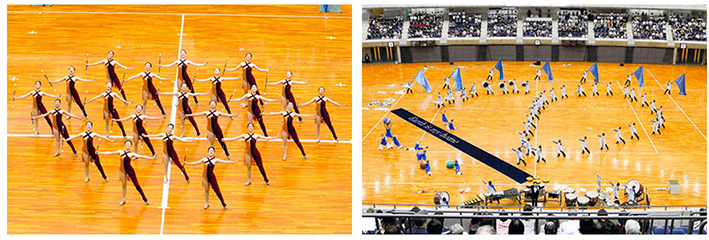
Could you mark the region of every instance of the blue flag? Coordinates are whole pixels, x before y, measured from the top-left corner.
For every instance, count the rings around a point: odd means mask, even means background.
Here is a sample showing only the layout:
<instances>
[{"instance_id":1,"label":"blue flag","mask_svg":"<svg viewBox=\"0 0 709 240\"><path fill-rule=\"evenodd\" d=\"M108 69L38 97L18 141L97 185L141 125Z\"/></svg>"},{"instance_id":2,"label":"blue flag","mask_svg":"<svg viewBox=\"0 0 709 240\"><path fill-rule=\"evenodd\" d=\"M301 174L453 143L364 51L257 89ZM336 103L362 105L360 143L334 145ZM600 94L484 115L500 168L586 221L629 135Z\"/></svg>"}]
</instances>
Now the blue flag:
<instances>
[{"instance_id":1,"label":"blue flag","mask_svg":"<svg viewBox=\"0 0 709 240\"><path fill-rule=\"evenodd\" d=\"M504 78L503 69L501 59L499 59L494 68L497 69L498 69L499 73L499 80L503 80Z\"/></svg>"},{"instance_id":2,"label":"blue flag","mask_svg":"<svg viewBox=\"0 0 709 240\"><path fill-rule=\"evenodd\" d=\"M549 81L553 81L553 78L550 66L550 63L548 59L547 62L542 66L542 70L547 74L548 78Z\"/></svg>"},{"instance_id":3,"label":"blue flag","mask_svg":"<svg viewBox=\"0 0 709 240\"><path fill-rule=\"evenodd\" d=\"M451 76L455 81L455 85L454 90L457 91L462 91L463 89L463 87L462 80L459 68L456 68L456 69L452 75Z\"/></svg>"},{"instance_id":4,"label":"blue flag","mask_svg":"<svg viewBox=\"0 0 709 240\"><path fill-rule=\"evenodd\" d=\"M679 94L682 95L686 95L685 88L685 74L683 74L676 80L675 81L679 89Z\"/></svg>"},{"instance_id":5,"label":"blue flag","mask_svg":"<svg viewBox=\"0 0 709 240\"><path fill-rule=\"evenodd\" d=\"M422 86L426 91L428 93L432 92L432 88L427 80L426 76L424 74L423 70L420 70L418 74L416 76L414 80Z\"/></svg>"},{"instance_id":6,"label":"blue flag","mask_svg":"<svg viewBox=\"0 0 709 240\"><path fill-rule=\"evenodd\" d=\"M643 70L643 66L641 66L632 74L634 74L636 78L639 83L639 87L643 87L644 85Z\"/></svg>"},{"instance_id":7,"label":"blue flag","mask_svg":"<svg viewBox=\"0 0 709 240\"><path fill-rule=\"evenodd\" d=\"M599 81L598 69L597 62L587 71L590 71L593 75L595 79L595 82L598 83Z\"/></svg>"}]
</instances>

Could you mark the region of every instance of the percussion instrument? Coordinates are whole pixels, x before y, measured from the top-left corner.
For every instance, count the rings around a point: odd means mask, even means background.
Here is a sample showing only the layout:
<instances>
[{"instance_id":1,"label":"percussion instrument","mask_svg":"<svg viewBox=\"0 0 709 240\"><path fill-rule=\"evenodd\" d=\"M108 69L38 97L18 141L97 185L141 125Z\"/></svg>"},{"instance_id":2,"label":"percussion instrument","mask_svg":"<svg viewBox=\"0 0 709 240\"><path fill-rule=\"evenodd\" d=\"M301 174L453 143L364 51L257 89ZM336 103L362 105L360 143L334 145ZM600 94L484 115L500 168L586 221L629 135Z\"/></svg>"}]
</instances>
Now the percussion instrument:
<instances>
[{"instance_id":1,"label":"percussion instrument","mask_svg":"<svg viewBox=\"0 0 709 240\"><path fill-rule=\"evenodd\" d=\"M552 198L557 199L561 197L561 191L548 191L547 193L549 198Z\"/></svg>"},{"instance_id":2,"label":"percussion instrument","mask_svg":"<svg viewBox=\"0 0 709 240\"><path fill-rule=\"evenodd\" d=\"M426 163L423 161L420 162L420 167L421 169L425 169L426 167Z\"/></svg>"},{"instance_id":3,"label":"percussion instrument","mask_svg":"<svg viewBox=\"0 0 709 240\"><path fill-rule=\"evenodd\" d=\"M567 194L565 195L566 201L566 205L569 206L575 206L576 201L577 197L576 195L572 193L573 194Z\"/></svg>"},{"instance_id":4,"label":"percussion instrument","mask_svg":"<svg viewBox=\"0 0 709 240\"><path fill-rule=\"evenodd\" d=\"M450 198L449 194L445 191L441 191L443 192L436 192L434 195L434 204L439 205L448 205Z\"/></svg>"},{"instance_id":5,"label":"percussion instrument","mask_svg":"<svg viewBox=\"0 0 709 240\"><path fill-rule=\"evenodd\" d=\"M632 179L634 180L631 180L626 184L630 190L634 185L635 187L635 191L636 191L635 195L637 199L638 198L642 196L644 192L644 188L643 185L636 180ZM626 192L629 190L624 189L625 192L626 190L625 194L629 194Z\"/></svg>"},{"instance_id":6,"label":"percussion instrument","mask_svg":"<svg viewBox=\"0 0 709 240\"><path fill-rule=\"evenodd\" d=\"M526 178L527 183L528 182L532 182L534 180L533 177L530 176Z\"/></svg>"},{"instance_id":7,"label":"percussion instrument","mask_svg":"<svg viewBox=\"0 0 709 240\"><path fill-rule=\"evenodd\" d=\"M566 188L564 191L565 194L575 194L575 190L572 188Z\"/></svg>"},{"instance_id":8,"label":"percussion instrument","mask_svg":"<svg viewBox=\"0 0 709 240\"><path fill-rule=\"evenodd\" d=\"M490 85L490 83L486 81L482 83L482 86L486 88Z\"/></svg>"},{"instance_id":9,"label":"percussion instrument","mask_svg":"<svg viewBox=\"0 0 709 240\"><path fill-rule=\"evenodd\" d=\"M589 204L590 206L594 206L598 203L598 199L599 195L597 191L593 190L590 190L586 192L585 195L589 200Z\"/></svg>"},{"instance_id":10,"label":"percussion instrument","mask_svg":"<svg viewBox=\"0 0 709 240\"><path fill-rule=\"evenodd\" d=\"M454 162L450 160L448 160L447 164L446 162L446 166L449 170L450 169L454 168Z\"/></svg>"},{"instance_id":11,"label":"percussion instrument","mask_svg":"<svg viewBox=\"0 0 709 240\"><path fill-rule=\"evenodd\" d=\"M478 195L473 196L473 197L466 201L461 204L463 208L473 208L473 206L479 206L483 204L484 202L484 200Z\"/></svg>"},{"instance_id":12,"label":"percussion instrument","mask_svg":"<svg viewBox=\"0 0 709 240\"><path fill-rule=\"evenodd\" d=\"M502 199L509 199L519 201L517 202L521 204L520 191L516 188L510 188L512 189L508 189L501 192L489 193L485 193L485 197L487 201L498 201Z\"/></svg>"},{"instance_id":13,"label":"percussion instrument","mask_svg":"<svg viewBox=\"0 0 709 240\"><path fill-rule=\"evenodd\" d=\"M589 198L585 197L586 196L582 196L577 198L579 199L577 200L579 207L587 207L589 204Z\"/></svg>"},{"instance_id":14,"label":"percussion instrument","mask_svg":"<svg viewBox=\"0 0 709 240\"><path fill-rule=\"evenodd\" d=\"M391 119L387 117L382 121L387 125L391 123Z\"/></svg>"},{"instance_id":15,"label":"percussion instrument","mask_svg":"<svg viewBox=\"0 0 709 240\"><path fill-rule=\"evenodd\" d=\"M498 84L500 88L504 88L505 87L505 83L503 82L501 82Z\"/></svg>"},{"instance_id":16,"label":"percussion instrument","mask_svg":"<svg viewBox=\"0 0 709 240\"><path fill-rule=\"evenodd\" d=\"M509 81L508 84L510 86L514 86L514 81Z\"/></svg>"},{"instance_id":17,"label":"percussion instrument","mask_svg":"<svg viewBox=\"0 0 709 240\"><path fill-rule=\"evenodd\" d=\"M522 87L526 87L528 85L526 84L528 83L525 82L521 83L521 85Z\"/></svg>"}]
</instances>

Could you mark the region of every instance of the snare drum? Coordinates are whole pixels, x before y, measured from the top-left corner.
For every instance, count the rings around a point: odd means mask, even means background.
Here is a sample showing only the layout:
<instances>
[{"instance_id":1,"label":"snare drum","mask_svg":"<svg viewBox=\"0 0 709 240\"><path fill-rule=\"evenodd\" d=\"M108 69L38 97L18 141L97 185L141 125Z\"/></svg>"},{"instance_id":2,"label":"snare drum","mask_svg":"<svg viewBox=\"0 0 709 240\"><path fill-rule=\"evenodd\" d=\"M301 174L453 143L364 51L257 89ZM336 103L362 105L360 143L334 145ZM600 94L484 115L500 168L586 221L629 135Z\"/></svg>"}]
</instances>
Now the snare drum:
<instances>
[{"instance_id":1,"label":"snare drum","mask_svg":"<svg viewBox=\"0 0 709 240\"><path fill-rule=\"evenodd\" d=\"M584 196L580 196L582 197L578 197L578 203L579 207L584 207L588 206L589 202L589 198L588 198Z\"/></svg>"},{"instance_id":2,"label":"snare drum","mask_svg":"<svg viewBox=\"0 0 709 240\"><path fill-rule=\"evenodd\" d=\"M575 194L567 194L565 195L566 201L566 205L569 206L575 206L577 197Z\"/></svg>"},{"instance_id":3,"label":"snare drum","mask_svg":"<svg viewBox=\"0 0 709 240\"><path fill-rule=\"evenodd\" d=\"M572 188L566 188L564 191L565 194L575 194L575 190Z\"/></svg>"},{"instance_id":4,"label":"snare drum","mask_svg":"<svg viewBox=\"0 0 709 240\"><path fill-rule=\"evenodd\" d=\"M597 191L593 190L590 190L585 193L586 196L589 200L589 206L595 206L598 202L598 197L599 195Z\"/></svg>"},{"instance_id":5,"label":"snare drum","mask_svg":"<svg viewBox=\"0 0 709 240\"><path fill-rule=\"evenodd\" d=\"M555 199L560 198L561 192L559 191L548 191L547 194L548 192L548 197L551 198Z\"/></svg>"}]
</instances>

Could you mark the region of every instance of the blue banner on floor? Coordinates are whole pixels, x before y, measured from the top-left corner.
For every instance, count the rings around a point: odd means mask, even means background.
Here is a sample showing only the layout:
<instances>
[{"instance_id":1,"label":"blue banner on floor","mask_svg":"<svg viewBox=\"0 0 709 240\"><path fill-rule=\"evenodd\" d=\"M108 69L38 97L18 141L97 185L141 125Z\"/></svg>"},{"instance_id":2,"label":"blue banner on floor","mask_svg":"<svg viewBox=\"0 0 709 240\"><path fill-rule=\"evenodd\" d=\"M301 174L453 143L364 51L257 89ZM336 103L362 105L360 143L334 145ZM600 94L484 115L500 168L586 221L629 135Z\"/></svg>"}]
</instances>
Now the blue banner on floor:
<instances>
[{"instance_id":1,"label":"blue banner on floor","mask_svg":"<svg viewBox=\"0 0 709 240\"><path fill-rule=\"evenodd\" d=\"M485 164L512 179L521 184L522 183L526 182L526 178L533 176L507 162L481 149L441 128L419 117L404 109L400 108L391 112L417 127L436 137L446 143L456 148L464 153Z\"/></svg>"}]
</instances>

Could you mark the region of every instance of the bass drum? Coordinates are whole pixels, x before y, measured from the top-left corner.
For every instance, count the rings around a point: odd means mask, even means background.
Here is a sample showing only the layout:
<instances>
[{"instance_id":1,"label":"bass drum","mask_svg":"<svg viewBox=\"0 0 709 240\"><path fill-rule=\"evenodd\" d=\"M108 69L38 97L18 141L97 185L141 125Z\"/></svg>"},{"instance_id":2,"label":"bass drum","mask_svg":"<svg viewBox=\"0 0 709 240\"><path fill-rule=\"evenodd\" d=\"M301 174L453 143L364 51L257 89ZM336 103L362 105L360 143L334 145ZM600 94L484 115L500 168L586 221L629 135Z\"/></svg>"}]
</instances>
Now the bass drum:
<instances>
[{"instance_id":1,"label":"bass drum","mask_svg":"<svg viewBox=\"0 0 709 240\"><path fill-rule=\"evenodd\" d=\"M634 180L631 180L626 184L630 190L631 189L634 187L635 187L636 194L635 195L636 199L640 199L643 198L644 190L644 188L642 184L636 180L632 179ZM624 188L625 194L628 194L628 190Z\"/></svg>"}]
</instances>

